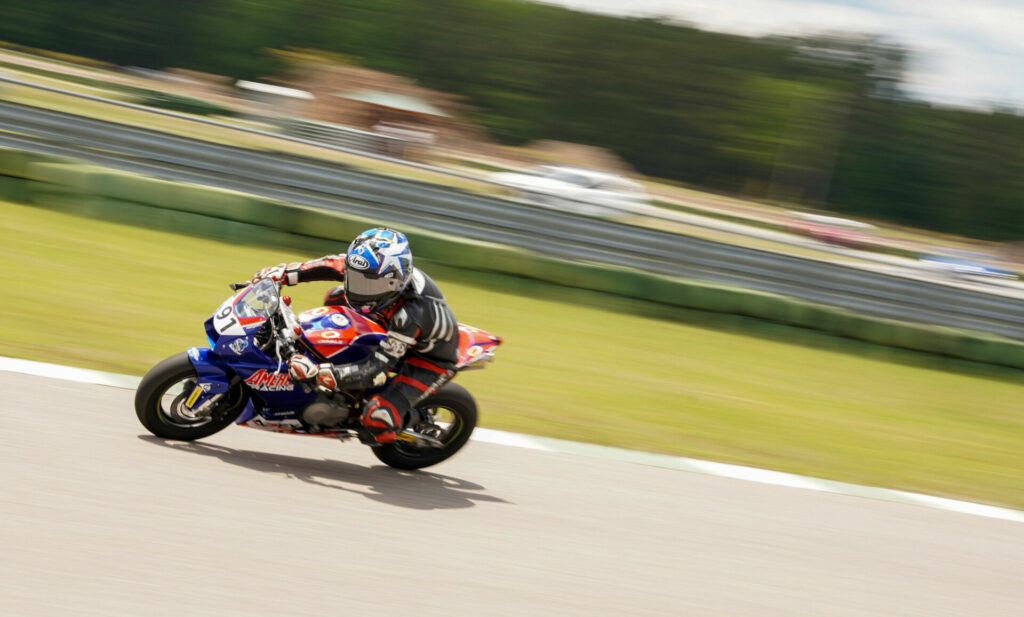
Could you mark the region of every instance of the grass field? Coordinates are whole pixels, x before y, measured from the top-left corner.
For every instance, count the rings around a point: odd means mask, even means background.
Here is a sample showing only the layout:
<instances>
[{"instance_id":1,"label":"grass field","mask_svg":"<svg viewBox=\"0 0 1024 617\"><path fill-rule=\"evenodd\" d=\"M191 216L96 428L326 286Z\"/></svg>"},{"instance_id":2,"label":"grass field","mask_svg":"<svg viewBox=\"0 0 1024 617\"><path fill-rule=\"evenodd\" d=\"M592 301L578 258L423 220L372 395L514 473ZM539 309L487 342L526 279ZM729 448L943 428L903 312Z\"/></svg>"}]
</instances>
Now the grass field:
<instances>
[{"instance_id":1,"label":"grass field","mask_svg":"<svg viewBox=\"0 0 1024 617\"><path fill-rule=\"evenodd\" d=\"M461 272L424 265L444 289L459 319L506 338L490 368L458 377L480 400L483 426L762 467L845 481L1024 507L1024 418L1019 410L1024 388L1020 373L837 339L805 331L745 319L666 309L598 293L566 289L510 277ZM0 307L0 354L141 375L159 359L205 342L201 324L229 293L226 283L243 280L264 265L314 256L281 249L238 245L103 222L23 205L0 203L0 230L7 299ZM315 306L328 284L310 284L291 289L297 309ZM111 422L135 422L132 409L111 410Z\"/></svg>"}]
</instances>

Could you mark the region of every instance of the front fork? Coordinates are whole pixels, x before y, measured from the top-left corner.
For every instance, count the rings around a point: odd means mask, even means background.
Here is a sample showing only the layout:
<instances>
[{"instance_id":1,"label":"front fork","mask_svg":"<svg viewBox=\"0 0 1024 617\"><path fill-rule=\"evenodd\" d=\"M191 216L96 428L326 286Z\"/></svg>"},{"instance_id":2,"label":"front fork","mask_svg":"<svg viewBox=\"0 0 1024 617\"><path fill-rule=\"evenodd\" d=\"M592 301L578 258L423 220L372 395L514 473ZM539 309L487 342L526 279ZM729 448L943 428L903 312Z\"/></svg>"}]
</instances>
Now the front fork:
<instances>
[{"instance_id":1,"label":"front fork","mask_svg":"<svg viewBox=\"0 0 1024 617\"><path fill-rule=\"evenodd\" d=\"M186 414L198 417L208 414L219 400L227 393L236 377L228 372L211 349L193 347L188 350L188 356L197 373L197 378L190 393L184 403L184 410Z\"/></svg>"}]
</instances>

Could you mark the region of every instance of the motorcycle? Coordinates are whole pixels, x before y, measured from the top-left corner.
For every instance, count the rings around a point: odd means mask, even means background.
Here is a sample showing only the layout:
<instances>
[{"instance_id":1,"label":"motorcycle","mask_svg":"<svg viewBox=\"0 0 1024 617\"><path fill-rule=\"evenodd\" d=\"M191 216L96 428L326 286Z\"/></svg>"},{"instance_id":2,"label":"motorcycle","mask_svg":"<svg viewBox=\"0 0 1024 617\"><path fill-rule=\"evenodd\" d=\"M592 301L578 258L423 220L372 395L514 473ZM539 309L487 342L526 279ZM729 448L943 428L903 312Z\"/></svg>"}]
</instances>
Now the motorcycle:
<instances>
[{"instance_id":1,"label":"motorcycle","mask_svg":"<svg viewBox=\"0 0 1024 617\"><path fill-rule=\"evenodd\" d=\"M291 381L286 360L298 352L318 363L331 362L336 365L357 362L373 354L387 332L380 325L347 306L330 300L339 296L335 291L328 295L328 304L294 315L289 297L280 295L278 284L267 278L250 283L230 285L234 292L204 324L210 347L194 347L158 363L142 379L135 395L136 414L144 427L157 437L189 441L210 436L232 424L283 433L372 441L359 421L365 404L395 378L395 371L379 374L372 385L359 391L326 392ZM418 469L436 464L455 454L469 439L478 421L476 402L464 387L449 381L413 406L395 442L371 448L381 462L398 469ZM481 368L491 361L502 338L460 323L457 372Z\"/></svg>"}]
</instances>

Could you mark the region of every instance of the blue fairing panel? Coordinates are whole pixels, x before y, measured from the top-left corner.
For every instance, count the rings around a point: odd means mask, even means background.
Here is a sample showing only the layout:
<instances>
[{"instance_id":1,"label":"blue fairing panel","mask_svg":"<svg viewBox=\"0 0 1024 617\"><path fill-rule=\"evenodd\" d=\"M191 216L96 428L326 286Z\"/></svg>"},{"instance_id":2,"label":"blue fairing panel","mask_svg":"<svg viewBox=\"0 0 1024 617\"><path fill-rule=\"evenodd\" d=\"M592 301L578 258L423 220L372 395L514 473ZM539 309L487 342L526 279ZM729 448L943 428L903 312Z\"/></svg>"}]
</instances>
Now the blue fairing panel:
<instances>
[{"instance_id":1,"label":"blue fairing panel","mask_svg":"<svg viewBox=\"0 0 1024 617\"><path fill-rule=\"evenodd\" d=\"M196 391L194 396L190 396L186 403L188 407L195 409L199 408L213 395L227 392L229 388L231 377L225 366L216 355L206 348L189 348L188 355L190 360L197 372L198 378L195 387Z\"/></svg>"}]
</instances>

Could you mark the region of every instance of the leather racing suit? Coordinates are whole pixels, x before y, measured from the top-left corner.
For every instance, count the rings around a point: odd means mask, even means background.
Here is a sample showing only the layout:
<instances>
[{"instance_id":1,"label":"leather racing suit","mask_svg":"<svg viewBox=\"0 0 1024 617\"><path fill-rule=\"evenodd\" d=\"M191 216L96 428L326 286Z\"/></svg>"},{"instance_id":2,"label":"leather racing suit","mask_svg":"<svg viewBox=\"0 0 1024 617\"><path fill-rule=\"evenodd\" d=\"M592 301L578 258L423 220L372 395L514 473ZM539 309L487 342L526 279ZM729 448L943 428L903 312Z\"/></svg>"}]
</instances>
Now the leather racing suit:
<instances>
[{"instance_id":1,"label":"leather racing suit","mask_svg":"<svg viewBox=\"0 0 1024 617\"><path fill-rule=\"evenodd\" d=\"M370 385L380 372L397 368L397 375L384 390L368 402L359 421L374 436L376 443L391 443L402 428L409 410L440 387L454 376L459 342L458 324L441 291L435 282L420 269L414 269L407 286L398 300L382 311L367 315L387 330L387 335L375 353L363 361L338 367L327 364L318 365L317 384L334 390L357 389ZM327 256L306 262L289 264L276 273L281 283L289 285L314 281L344 281L345 254ZM346 304L342 287L336 287L327 294L326 304Z\"/></svg>"}]
</instances>

